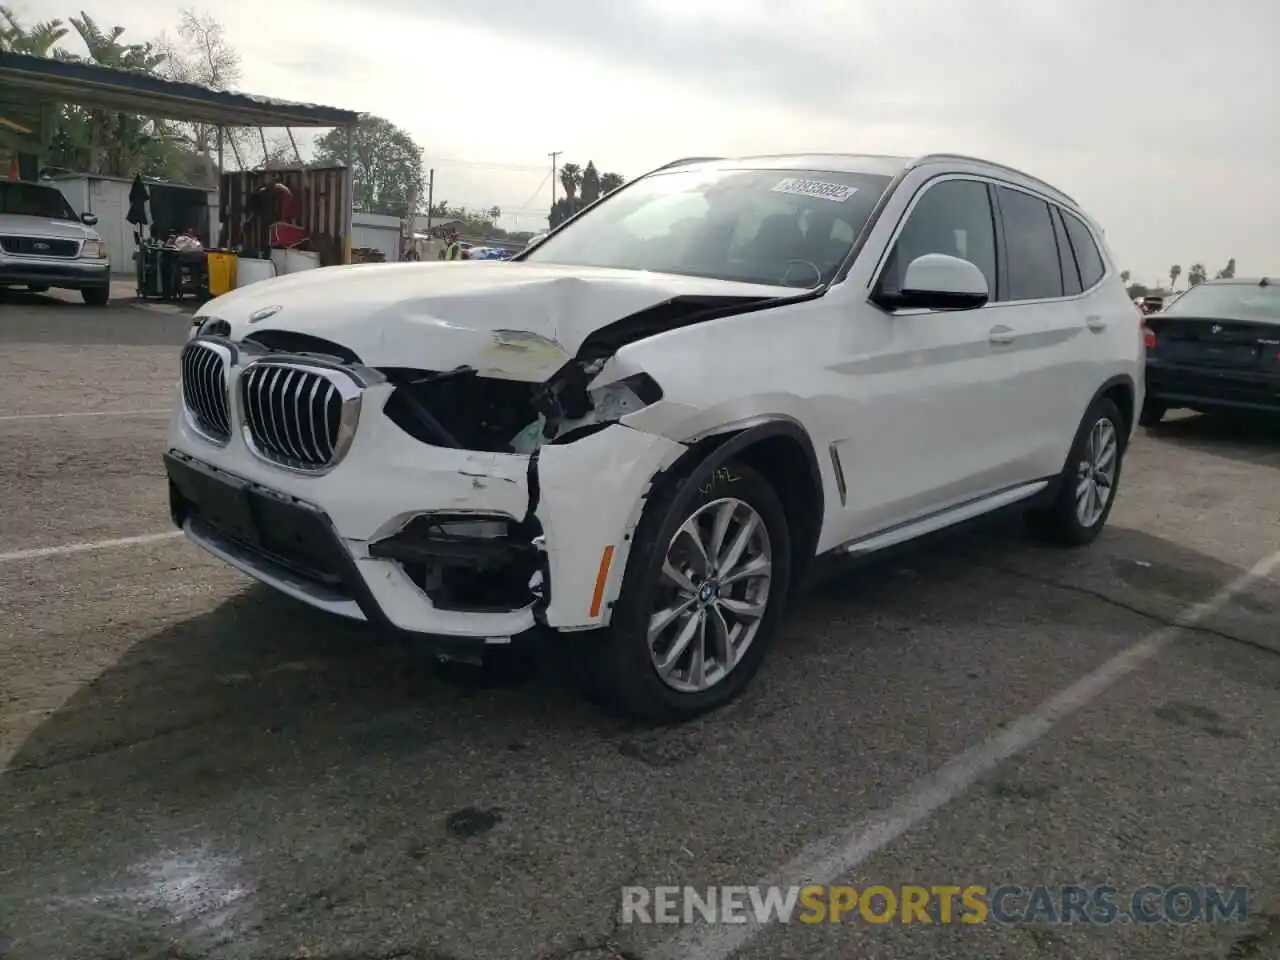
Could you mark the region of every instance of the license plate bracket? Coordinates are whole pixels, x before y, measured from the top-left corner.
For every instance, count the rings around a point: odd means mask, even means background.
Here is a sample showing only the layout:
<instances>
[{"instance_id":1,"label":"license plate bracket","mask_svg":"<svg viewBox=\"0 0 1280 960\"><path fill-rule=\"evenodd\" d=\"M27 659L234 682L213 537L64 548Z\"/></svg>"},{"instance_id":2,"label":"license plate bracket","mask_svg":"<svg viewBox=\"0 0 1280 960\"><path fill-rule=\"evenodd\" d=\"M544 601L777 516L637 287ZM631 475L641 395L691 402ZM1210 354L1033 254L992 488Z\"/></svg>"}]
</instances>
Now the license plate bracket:
<instances>
[{"instance_id":1,"label":"license plate bracket","mask_svg":"<svg viewBox=\"0 0 1280 960\"><path fill-rule=\"evenodd\" d=\"M200 517L211 526L231 537L254 546L261 546L260 526L247 483L229 475L214 476L171 457L169 461L169 474L185 500L194 505Z\"/></svg>"}]
</instances>

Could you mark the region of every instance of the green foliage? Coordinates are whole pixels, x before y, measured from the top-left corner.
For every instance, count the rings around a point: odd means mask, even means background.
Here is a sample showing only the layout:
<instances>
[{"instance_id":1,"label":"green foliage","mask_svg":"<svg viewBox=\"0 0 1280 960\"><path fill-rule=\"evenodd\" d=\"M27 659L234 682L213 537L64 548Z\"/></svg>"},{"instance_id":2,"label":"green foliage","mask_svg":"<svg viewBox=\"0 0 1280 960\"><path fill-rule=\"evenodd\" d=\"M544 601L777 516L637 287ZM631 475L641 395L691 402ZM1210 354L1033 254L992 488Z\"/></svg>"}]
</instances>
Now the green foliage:
<instances>
[{"instance_id":1,"label":"green foliage","mask_svg":"<svg viewBox=\"0 0 1280 960\"><path fill-rule=\"evenodd\" d=\"M1204 282L1207 278L1207 274L1204 266L1200 262L1192 265L1188 273L1188 285L1194 287Z\"/></svg>"},{"instance_id":2,"label":"green foliage","mask_svg":"<svg viewBox=\"0 0 1280 960\"><path fill-rule=\"evenodd\" d=\"M1236 262L1234 256L1228 260L1227 265L1216 274L1216 279L1231 279L1235 277L1236 269Z\"/></svg>"},{"instance_id":3,"label":"green foliage","mask_svg":"<svg viewBox=\"0 0 1280 960\"><path fill-rule=\"evenodd\" d=\"M68 34L68 29L61 20L54 19L35 24L30 27L24 27L13 10L7 6L0 5L0 51L44 57L49 57L56 44Z\"/></svg>"},{"instance_id":4,"label":"green foliage","mask_svg":"<svg viewBox=\"0 0 1280 960\"><path fill-rule=\"evenodd\" d=\"M449 204L446 200L431 204L431 214L434 222L443 222L453 220L460 220L459 233L469 235L482 235L496 239L508 236L507 232L496 226L502 214L501 207L495 206L485 209L475 210Z\"/></svg>"},{"instance_id":5,"label":"green foliage","mask_svg":"<svg viewBox=\"0 0 1280 960\"><path fill-rule=\"evenodd\" d=\"M422 150L407 133L386 119L366 114L355 130L350 152L354 190L354 209L366 212L401 217L407 214L414 197L421 195L424 182ZM334 129L316 141L316 165L345 165L348 156L345 131Z\"/></svg>"},{"instance_id":6,"label":"green foliage","mask_svg":"<svg viewBox=\"0 0 1280 960\"><path fill-rule=\"evenodd\" d=\"M563 195L555 200L549 212L549 227L555 228L585 207L622 186L626 179L620 174L612 172L599 174L593 162L589 161L585 168L575 163L566 163L560 166L559 180Z\"/></svg>"}]
</instances>

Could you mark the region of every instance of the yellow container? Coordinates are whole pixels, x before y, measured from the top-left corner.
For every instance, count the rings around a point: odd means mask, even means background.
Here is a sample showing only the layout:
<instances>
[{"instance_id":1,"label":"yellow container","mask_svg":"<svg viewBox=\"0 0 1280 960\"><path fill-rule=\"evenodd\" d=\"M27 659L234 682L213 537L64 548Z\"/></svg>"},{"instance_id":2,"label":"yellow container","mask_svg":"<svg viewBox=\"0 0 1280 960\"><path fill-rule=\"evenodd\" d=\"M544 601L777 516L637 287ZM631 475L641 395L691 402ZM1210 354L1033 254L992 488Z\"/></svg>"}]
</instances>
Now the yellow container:
<instances>
[{"instance_id":1,"label":"yellow container","mask_svg":"<svg viewBox=\"0 0 1280 960\"><path fill-rule=\"evenodd\" d=\"M236 289L238 257L233 253L211 251L207 253L208 286L210 295L216 297Z\"/></svg>"}]
</instances>

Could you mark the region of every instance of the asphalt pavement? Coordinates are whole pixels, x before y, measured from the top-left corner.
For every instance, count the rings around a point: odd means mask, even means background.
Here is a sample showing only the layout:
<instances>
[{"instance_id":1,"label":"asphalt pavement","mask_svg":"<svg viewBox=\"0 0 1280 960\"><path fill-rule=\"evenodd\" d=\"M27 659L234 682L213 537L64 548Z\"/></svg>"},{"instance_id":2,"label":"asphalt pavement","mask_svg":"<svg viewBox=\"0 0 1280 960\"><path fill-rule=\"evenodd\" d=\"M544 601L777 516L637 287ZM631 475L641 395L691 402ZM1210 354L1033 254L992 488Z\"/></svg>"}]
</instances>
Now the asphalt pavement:
<instances>
[{"instance_id":1,"label":"asphalt pavement","mask_svg":"<svg viewBox=\"0 0 1280 960\"><path fill-rule=\"evenodd\" d=\"M161 455L186 313L118 305L100 311L43 297L0 299L0 734L0 956L6 960L658 960L898 958L1260 960L1280 955L1280 428L1193 415L1141 434L1130 452L1110 526L1091 548L1067 552L1032 546L1013 523L996 521L855 570L838 570L804 596L748 695L727 710L684 726L648 730L611 718L577 696L556 654L498 677L440 668L413 646L322 615L260 587L170 535ZM622 888L812 883L854 886L1114 887L1122 904L1140 887L1248 888L1247 910L1223 922L874 923L854 912L837 924L622 923Z\"/></svg>"}]
</instances>

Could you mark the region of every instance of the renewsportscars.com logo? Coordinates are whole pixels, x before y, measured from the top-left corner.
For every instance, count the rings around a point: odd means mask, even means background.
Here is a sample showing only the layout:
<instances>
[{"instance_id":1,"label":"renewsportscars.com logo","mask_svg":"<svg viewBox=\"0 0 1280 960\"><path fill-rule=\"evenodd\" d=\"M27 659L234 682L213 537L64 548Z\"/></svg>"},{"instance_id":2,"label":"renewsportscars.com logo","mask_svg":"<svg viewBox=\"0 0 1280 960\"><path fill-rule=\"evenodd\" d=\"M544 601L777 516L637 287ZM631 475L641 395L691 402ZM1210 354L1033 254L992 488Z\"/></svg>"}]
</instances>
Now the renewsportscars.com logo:
<instances>
[{"instance_id":1,"label":"renewsportscars.com logo","mask_svg":"<svg viewBox=\"0 0 1280 960\"><path fill-rule=\"evenodd\" d=\"M1245 886L1222 888L1212 885L1146 885L1126 890L1104 885L1023 886L1007 884L996 886L973 885L823 886L623 887L621 923L648 924L826 923L981 924L1177 924L1242 922L1248 919L1250 891Z\"/></svg>"}]
</instances>

